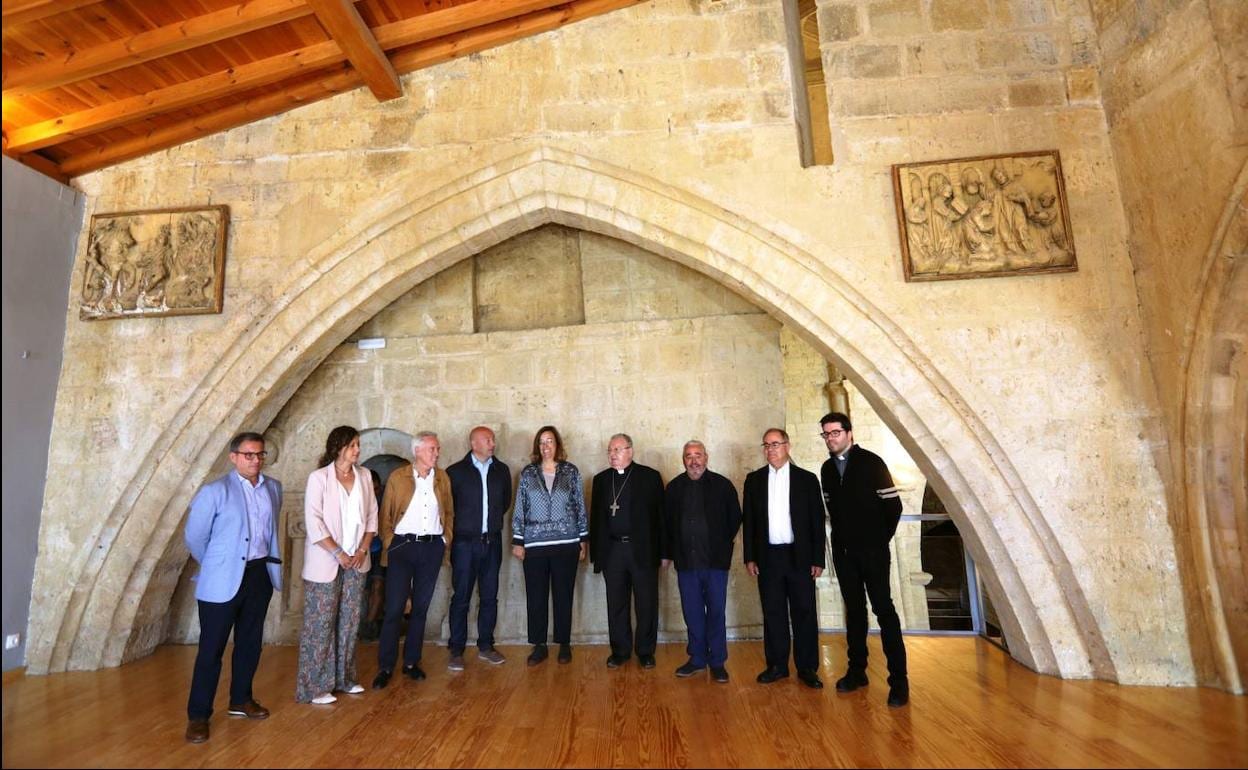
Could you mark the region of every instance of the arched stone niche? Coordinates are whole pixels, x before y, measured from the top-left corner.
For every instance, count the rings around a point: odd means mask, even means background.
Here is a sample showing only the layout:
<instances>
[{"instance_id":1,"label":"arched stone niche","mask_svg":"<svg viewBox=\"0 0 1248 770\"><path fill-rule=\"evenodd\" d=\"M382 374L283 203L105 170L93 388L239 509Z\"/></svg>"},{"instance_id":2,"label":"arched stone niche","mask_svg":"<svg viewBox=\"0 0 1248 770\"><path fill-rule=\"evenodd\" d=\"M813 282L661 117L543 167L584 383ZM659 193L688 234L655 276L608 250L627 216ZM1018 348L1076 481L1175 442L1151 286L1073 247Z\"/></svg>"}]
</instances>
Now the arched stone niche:
<instances>
[{"instance_id":1,"label":"arched stone niche","mask_svg":"<svg viewBox=\"0 0 1248 770\"><path fill-rule=\"evenodd\" d=\"M771 228L665 182L571 153L543 147L476 170L435 189L423 189L418 174L380 198L306 257L301 270L278 296L248 309L255 315L178 412L181 417L164 428L116 500L73 584L70 600L33 620L28 660L32 671L99 668L148 651L131 645L137 608L170 595L177 577L151 580L174 540L191 494L220 464L228 436L242 425L267 425L306 376L349 333L411 287L455 263L516 234L552 222L613 236L678 262L722 282L793 329L856 384L903 443L947 505L994 594L1007 600L1001 617L1014 657L1038 671L1072 677L1116 678L1100 625L1060 543L993 433L899 325L835 270Z\"/></svg>"}]
</instances>

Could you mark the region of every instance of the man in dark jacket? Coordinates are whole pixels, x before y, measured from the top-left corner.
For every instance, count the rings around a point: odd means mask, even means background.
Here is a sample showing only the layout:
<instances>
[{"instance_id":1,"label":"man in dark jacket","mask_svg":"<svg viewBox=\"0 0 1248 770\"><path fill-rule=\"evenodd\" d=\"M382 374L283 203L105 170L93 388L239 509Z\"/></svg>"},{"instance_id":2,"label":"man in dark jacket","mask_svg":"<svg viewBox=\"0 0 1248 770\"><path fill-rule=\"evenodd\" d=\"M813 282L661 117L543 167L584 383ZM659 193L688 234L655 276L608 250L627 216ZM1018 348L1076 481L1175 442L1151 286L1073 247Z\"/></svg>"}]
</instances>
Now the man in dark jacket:
<instances>
[{"instance_id":1,"label":"man in dark jacket","mask_svg":"<svg viewBox=\"0 0 1248 770\"><path fill-rule=\"evenodd\" d=\"M726 684L730 679L725 667L727 655L726 618L725 614L728 579L736 533L740 527L742 515L735 488L727 478L708 470L709 455L702 441L689 441L683 448L683 463L686 471L668 483L665 498L665 536L663 540L663 567L675 560L683 614L687 627L689 660L675 671L677 677L691 677L709 665L713 681Z\"/></svg>"},{"instance_id":2,"label":"man in dark jacket","mask_svg":"<svg viewBox=\"0 0 1248 770\"><path fill-rule=\"evenodd\" d=\"M464 670L463 655L467 639L467 619L474 581L479 587L478 626L477 641L479 658L494 665L505 663L504 656L494 648L494 633L497 617L497 599L502 550L502 528L504 515L512 503L512 477L507 465L494 457L495 435L489 427L479 426L470 431L470 452L462 459L448 468L454 511L454 532L451 555L453 593L449 613L450 636L448 668L453 671Z\"/></svg>"},{"instance_id":3,"label":"man in dark jacket","mask_svg":"<svg viewBox=\"0 0 1248 770\"><path fill-rule=\"evenodd\" d=\"M608 447L609 468L597 474L593 479L590 509L590 554L596 572L603 573L606 589L609 635L612 652L607 661L609 669L625 664L635 648L641 668L654 668L658 626L658 572L662 534L663 484L657 470L633 462L632 439L621 433L611 437ZM633 632L631 605L635 605L636 636Z\"/></svg>"},{"instance_id":4,"label":"man in dark jacket","mask_svg":"<svg viewBox=\"0 0 1248 770\"><path fill-rule=\"evenodd\" d=\"M821 576L825 567L825 512L821 502L818 477L790 462L788 433L773 427L765 432L762 445L767 464L747 476L744 489L743 520L743 547L747 571L757 577L764 622L764 643L767 668L756 677L759 683L769 684L787 677L790 641L799 680L809 687L820 690L823 686L818 674L819 658L815 579Z\"/></svg>"},{"instance_id":5,"label":"man in dark jacket","mask_svg":"<svg viewBox=\"0 0 1248 770\"><path fill-rule=\"evenodd\" d=\"M889 673L889 707L906 706L909 696L906 656L899 619L890 594L890 557L889 544L898 526L902 509L899 493L883 460L877 455L853 443L852 426L848 416L834 411L821 419L822 436L832 457L822 465L821 476L825 502L831 519L833 562L845 606L847 631L848 671L836 684L837 692L850 692L868 684L866 673L868 654L866 641L868 629L866 601L868 596L878 622Z\"/></svg>"}]
</instances>

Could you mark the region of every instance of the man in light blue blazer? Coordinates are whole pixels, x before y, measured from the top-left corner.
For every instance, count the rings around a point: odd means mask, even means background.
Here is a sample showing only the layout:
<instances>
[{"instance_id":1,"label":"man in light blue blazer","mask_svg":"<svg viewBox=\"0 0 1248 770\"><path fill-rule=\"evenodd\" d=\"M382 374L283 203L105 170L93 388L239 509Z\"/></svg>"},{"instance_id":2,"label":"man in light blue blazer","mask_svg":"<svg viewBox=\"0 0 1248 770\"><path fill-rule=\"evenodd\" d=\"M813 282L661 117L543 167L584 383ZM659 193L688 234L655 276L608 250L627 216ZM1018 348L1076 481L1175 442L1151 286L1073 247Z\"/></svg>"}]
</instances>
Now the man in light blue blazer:
<instances>
[{"instance_id":1,"label":"man in light blue blazer","mask_svg":"<svg viewBox=\"0 0 1248 770\"><path fill-rule=\"evenodd\" d=\"M185 543L200 567L195 589L201 631L188 705L187 741L200 744L209 738L209 723L226 646L233 629L234 645L228 714L264 720L270 712L253 699L252 682L260 657L265 617L274 589L281 590L280 545L277 528L282 502L281 483L260 474L266 455L264 437L247 431L234 437L229 446L229 458L235 469L202 487L191 502L185 533Z\"/></svg>"}]
</instances>

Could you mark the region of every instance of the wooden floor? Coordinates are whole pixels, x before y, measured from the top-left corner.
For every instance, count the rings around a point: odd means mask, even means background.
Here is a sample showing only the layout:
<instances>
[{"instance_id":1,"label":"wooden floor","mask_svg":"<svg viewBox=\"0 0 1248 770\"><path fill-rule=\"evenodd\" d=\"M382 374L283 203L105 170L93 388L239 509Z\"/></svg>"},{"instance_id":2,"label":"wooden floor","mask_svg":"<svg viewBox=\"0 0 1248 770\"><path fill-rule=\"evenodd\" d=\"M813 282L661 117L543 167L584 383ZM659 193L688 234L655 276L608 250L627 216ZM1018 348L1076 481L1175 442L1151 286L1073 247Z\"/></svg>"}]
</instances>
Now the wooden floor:
<instances>
[{"instance_id":1,"label":"wooden floor","mask_svg":"<svg viewBox=\"0 0 1248 770\"><path fill-rule=\"evenodd\" d=\"M118 669L23 678L3 687L3 767L411 767L416 766L579 767L1098 766L1230 767L1248 765L1248 699L1209 689L1128 687L1093 681L1066 681L1035 675L980 639L908 637L913 701L906 709L890 710L878 639L871 638L872 683L865 691L839 696L830 686L844 660L844 636L822 638L824 691L810 691L793 678L765 687L753 681L763 666L760 641L730 644L730 685L716 685L703 676L681 681L671 673L685 658L681 644L660 647L657 670L641 671L634 661L618 671L605 669L605 647L576 647L573 664L560 667L552 658L534 670L523 665L527 648L503 647L508 663L492 668L468 652L466 672L447 672L445 649L426 647L424 683L397 677L385 691L341 697L333 706L299 705L292 700L297 653L294 647L266 647L256 681L257 699L273 711L266 722L226 716L224 676L210 741L196 746L184 742L185 707L194 647L164 647L148 658ZM367 686L376 670L375 645L360 645L361 678Z\"/></svg>"}]
</instances>

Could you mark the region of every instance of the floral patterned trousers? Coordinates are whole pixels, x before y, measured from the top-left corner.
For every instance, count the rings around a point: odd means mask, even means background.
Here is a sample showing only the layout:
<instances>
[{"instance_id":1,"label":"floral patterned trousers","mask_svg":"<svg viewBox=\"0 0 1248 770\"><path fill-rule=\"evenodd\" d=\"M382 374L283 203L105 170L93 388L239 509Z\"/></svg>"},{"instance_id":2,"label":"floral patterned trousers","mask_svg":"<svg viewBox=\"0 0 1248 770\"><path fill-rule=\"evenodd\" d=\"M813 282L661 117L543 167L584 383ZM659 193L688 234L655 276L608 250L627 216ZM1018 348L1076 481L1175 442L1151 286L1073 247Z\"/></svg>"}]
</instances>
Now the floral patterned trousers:
<instances>
[{"instance_id":1,"label":"floral patterned trousers","mask_svg":"<svg viewBox=\"0 0 1248 770\"><path fill-rule=\"evenodd\" d=\"M296 684L296 702L307 703L318 695L336 690L344 691L357 683L355 654L366 575L353 569L340 570L334 581L325 583L304 580L305 603Z\"/></svg>"}]
</instances>

